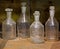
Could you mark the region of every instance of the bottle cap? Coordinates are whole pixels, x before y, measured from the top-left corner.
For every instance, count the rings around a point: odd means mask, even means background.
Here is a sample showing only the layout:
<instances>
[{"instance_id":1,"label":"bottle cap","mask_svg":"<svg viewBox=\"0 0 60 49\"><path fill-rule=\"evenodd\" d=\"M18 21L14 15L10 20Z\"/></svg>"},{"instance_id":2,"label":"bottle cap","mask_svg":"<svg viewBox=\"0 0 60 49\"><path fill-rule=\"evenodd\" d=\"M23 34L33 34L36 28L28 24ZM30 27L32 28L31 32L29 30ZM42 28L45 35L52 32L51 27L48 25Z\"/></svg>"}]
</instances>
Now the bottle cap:
<instances>
[{"instance_id":1,"label":"bottle cap","mask_svg":"<svg viewBox=\"0 0 60 49\"><path fill-rule=\"evenodd\" d=\"M6 8L5 11L12 11L14 10L10 8Z\"/></svg>"},{"instance_id":2,"label":"bottle cap","mask_svg":"<svg viewBox=\"0 0 60 49\"><path fill-rule=\"evenodd\" d=\"M55 9L55 6L50 6L50 9L53 10Z\"/></svg>"},{"instance_id":3,"label":"bottle cap","mask_svg":"<svg viewBox=\"0 0 60 49\"><path fill-rule=\"evenodd\" d=\"M40 15L40 12L38 11L36 11L32 14L35 15Z\"/></svg>"}]
</instances>

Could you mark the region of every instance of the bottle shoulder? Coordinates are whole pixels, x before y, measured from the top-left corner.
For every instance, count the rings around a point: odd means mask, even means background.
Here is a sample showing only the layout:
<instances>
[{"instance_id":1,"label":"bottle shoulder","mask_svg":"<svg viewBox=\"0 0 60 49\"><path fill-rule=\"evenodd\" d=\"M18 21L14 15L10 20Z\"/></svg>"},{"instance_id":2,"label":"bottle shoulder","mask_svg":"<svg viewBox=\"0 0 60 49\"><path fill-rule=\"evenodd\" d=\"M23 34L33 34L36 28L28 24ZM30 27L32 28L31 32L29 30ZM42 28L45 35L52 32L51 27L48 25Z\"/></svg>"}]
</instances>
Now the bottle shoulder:
<instances>
[{"instance_id":1,"label":"bottle shoulder","mask_svg":"<svg viewBox=\"0 0 60 49\"><path fill-rule=\"evenodd\" d=\"M54 26L59 25L59 24L56 18L53 19L53 22L50 18L46 21L45 26ZM53 23L53 24L52 25L52 23Z\"/></svg>"},{"instance_id":2,"label":"bottle shoulder","mask_svg":"<svg viewBox=\"0 0 60 49\"><path fill-rule=\"evenodd\" d=\"M4 24L12 25L17 23L12 19L5 19L7 20L3 21L3 25Z\"/></svg>"},{"instance_id":3,"label":"bottle shoulder","mask_svg":"<svg viewBox=\"0 0 60 49\"><path fill-rule=\"evenodd\" d=\"M22 22L22 23L29 22L29 19L25 18L25 20L22 16L22 18L20 17L17 22L19 23Z\"/></svg>"},{"instance_id":4,"label":"bottle shoulder","mask_svg":"<svg viewBox=\"0 0 60 49\"><path fill-rule=\"evenodd\" d=\"M31 24L30 28L35 27L33 28L37 28L44 27L42 23L40 22L35 22L35 21Z\"/></svg>"}]
</instances>

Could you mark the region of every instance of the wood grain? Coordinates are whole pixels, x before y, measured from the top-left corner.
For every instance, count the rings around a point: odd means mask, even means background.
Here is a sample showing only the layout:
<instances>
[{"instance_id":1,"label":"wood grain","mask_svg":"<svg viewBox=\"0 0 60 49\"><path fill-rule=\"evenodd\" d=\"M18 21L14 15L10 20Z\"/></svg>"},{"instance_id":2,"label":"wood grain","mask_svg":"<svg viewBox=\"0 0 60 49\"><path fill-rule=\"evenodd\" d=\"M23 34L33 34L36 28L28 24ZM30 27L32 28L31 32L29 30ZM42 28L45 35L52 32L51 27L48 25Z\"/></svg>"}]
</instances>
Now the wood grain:
<instances>
[{"instance_id":1,"label":"wood grain","mask_svg":"<svg viewBox=\"0 0 60 49\"><path fill-rule=\"evenodd\" d=\"M19 38L12 40L7 40L9 41L0 39L0 49L60 49L60 41L52 42L46 41L43 43L39 44L35 44L30 41L30 39L19 39Z\"/></svg>"}]
</instances>

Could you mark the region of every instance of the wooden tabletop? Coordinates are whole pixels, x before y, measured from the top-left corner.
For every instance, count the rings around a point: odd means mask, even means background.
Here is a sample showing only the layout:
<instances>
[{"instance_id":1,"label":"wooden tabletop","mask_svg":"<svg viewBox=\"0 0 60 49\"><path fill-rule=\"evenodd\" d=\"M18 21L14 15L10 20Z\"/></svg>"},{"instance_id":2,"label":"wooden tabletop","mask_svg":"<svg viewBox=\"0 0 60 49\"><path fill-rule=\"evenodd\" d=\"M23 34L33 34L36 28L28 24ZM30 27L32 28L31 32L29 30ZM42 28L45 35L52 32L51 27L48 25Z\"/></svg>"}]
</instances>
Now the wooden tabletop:
<instances>
[{"instance_id":1,"label":"wooden tabletop","mask_svg":"<svg viewBox=\"0 0 60 49\"><path fill-rule=\"evenodd\" d=\"M45 43L37 44L32 43L29 39L21 39L17 38L13 40L7 40L9 41L1 39L0 40L0 49L60 49L60 41L51 42L45 41Z\"/></svg>"}]
</instances>

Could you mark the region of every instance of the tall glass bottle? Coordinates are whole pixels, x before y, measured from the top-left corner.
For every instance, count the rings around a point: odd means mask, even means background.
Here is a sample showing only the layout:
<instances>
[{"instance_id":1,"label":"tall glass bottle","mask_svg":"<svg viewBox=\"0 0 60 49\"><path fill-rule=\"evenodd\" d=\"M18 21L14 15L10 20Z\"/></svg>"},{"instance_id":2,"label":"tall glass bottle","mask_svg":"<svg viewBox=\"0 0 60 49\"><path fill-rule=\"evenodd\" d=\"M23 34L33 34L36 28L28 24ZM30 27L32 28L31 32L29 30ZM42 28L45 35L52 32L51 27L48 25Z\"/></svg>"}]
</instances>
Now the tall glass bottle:
<instances>
[{"instance_id":1,"label":"tall glass bottle","mask_svg":"<svg viewBox=\"0 0 60 49\"><path fill-rule=\"evenodd\" d=\"M5 10L7 14L7 18L2 24L2 35L3 39L8 39L6 40L11 39L15 39L16 37L16 24L11 18L11 14L13 10L14 9L6 8Z\"/></svg>"},{"instance_id":2,"label":"tall glass bottle","mask_svg":"<svg viewBox=\"0 0 60 49\"><path fill-rule=\"evenodd\" d=\"M26 9L27 11L26 2L22 2L21 5L22 5L21 10L22 11L21 16L18 21L17 28L18 33L18 37L23 38L29 38L30 35L29 30L30 25L29 20L29 16L27 16Z\"/></svg>"},{"instance_id":3,"label":"tall glass bottle","mask_svg":"<svg viewBox=\"0 0 60 49\"><path fill-rule=\"evenodd\" d=\"M49 9L50 15L50 16L45 25L46 38L46 40L50 41L54 41L58 40L58 35L59 25L57 21L54 17L55 11L55 7L54 6L50 6L50 11Z\"/></svg>"},{"instance_id":4,"label":"tall glass bottle","mask_svg":"<svg viewBox=\"0 0 60 49\"><path fill-rule=\"evenodd\" d=\"M30 38L33 43L40 43L44 42L44 27L39 20L40 13L38 12L40 11L35 11L33 15L34 15L35 21L31 24L30 29Z\"/></svg>"}]
</instances>

